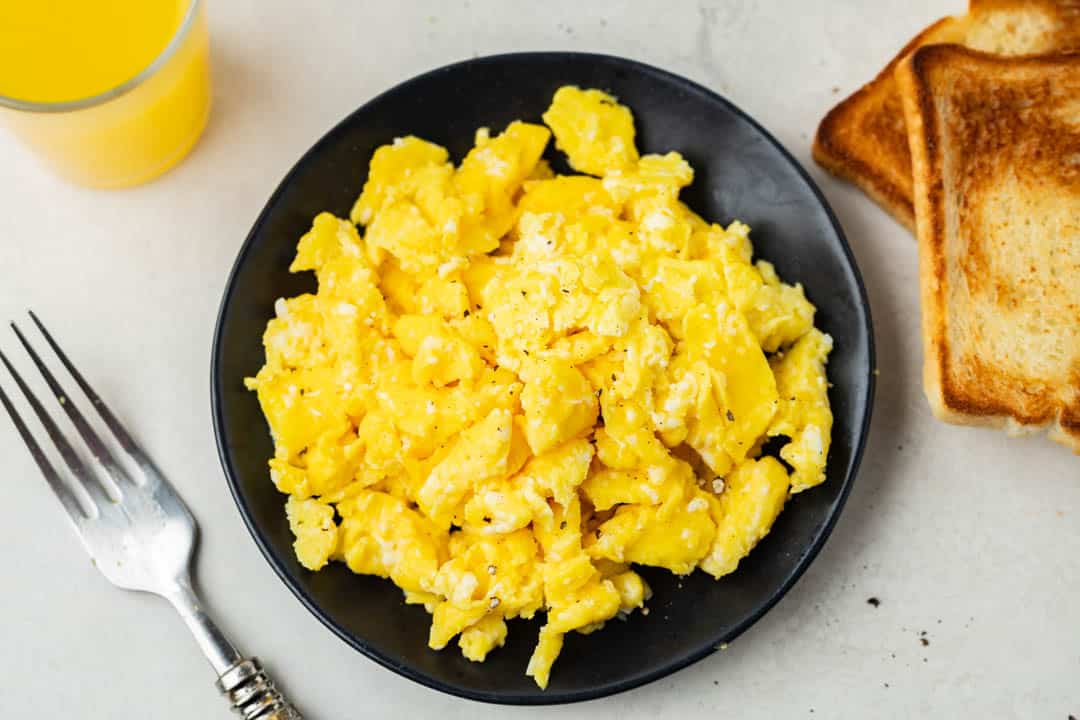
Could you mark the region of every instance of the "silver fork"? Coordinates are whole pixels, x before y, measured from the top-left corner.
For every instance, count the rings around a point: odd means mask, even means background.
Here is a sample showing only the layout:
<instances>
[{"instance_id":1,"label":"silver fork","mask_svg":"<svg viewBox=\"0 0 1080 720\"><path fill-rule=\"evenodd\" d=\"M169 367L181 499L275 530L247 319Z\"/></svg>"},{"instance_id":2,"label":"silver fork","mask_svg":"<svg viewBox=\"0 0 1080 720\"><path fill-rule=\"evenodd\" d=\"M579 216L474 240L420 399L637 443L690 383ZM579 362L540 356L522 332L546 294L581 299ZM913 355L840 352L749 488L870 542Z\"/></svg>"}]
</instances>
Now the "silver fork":
<instances>
[{"instance_id":1,"label":"silver fork","mask_svg":"<svg viewBox=\"0 0 1080 720\"><path fill-rule=\"evenodd\" d=\"M16 325L10 325L106 478L85 463L2 352L0 357L77 482L69 486L53 466L0 386L0 400L52 489L69 516L74 530L99 570L117 587L157 594L169 601L181 616L218 676L216 686L243 720L301 720L301 715L283 696L254 657L244 658L208 617L192 587L189 569L197 532L195 520L175 490L68 359L33 312L29 313L34 324L140 473L129 473L95 432Z\"/></svg>"}]
</instances>

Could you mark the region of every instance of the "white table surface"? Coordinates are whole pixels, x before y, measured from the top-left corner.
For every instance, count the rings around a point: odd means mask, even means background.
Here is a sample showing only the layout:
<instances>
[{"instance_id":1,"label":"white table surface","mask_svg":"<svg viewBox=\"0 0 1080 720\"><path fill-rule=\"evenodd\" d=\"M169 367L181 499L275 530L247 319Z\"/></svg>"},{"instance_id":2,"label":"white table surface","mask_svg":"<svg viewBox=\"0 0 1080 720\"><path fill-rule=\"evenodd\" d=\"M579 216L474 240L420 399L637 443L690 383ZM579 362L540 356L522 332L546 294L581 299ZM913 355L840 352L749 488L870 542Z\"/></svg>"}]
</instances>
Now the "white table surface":
<instances>
[{"instance_id":1,"label":"white table surface","mask_svg":"<svg viewBox=\"0 0 1080 720\"><path fill-rule=\"evenodd\" d=\"M164 178L134 191L98 192L69 188L41 170L25 150L0 132L0 319L19 318L27 306L36 309L103 395L149 449L191 506L203 530L196 572L208 605L237 644L263 658L310 718L441 717L559 718L992 717L1080 717L1080 459L1044 438L1012 441L997 432L947 426L933 420L921 392L916 253L911 236L857 191L829 177L810 160L810 139L819 118L835 101L871 76L914 32L943 14L962 10L961 1L866 4L861 2L623 2L591 0L419 2L222 0L210 3L216 104L208 130L192 156ZM875 322L880 374L873 426L860 475L838 526L817 561L782 602L727 650L641 689L577 706L501 710L441 694L405 680L359 655L322 627L277 579L246 532L221 475L211 428L208 378L212 328L227 272L250 225L282 175L314 140L360 103L413 74L473 55L528 49L592 50L628 56L672 70L713 88L756 117L790 149L820 184L844 226L868 287ZM99 576L63 522L58 506L5 418L0 418L3 506L0 528L0 716L7 718L226 718L208 667L169 606L153 597L116 591ZM28 367L5 328L0 347Z\"/></svg>"}]
</instances>

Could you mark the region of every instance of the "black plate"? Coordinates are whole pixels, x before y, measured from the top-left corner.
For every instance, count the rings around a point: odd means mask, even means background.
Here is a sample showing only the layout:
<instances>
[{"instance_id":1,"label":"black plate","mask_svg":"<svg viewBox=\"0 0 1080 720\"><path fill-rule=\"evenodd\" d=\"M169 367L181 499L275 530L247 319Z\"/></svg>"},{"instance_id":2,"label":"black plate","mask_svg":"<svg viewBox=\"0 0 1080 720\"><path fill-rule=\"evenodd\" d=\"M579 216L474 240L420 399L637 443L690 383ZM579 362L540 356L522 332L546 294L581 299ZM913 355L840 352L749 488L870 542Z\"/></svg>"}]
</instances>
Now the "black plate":
<instances>
[{"instance_id":1,"label":"black plate","mask_svg":"<svg viewBox=\"0 0 1080 720\"><path fill-rule=\"evenodd\" d=\"M665 71L620 58L576 53L523 53L475 59L435 70L399 85L361 107L319 140L300 160L274 192L243 245L224 294L213 347L212 402L220 458L242 517L270 564L303 604L344 641L384 666L435 689L483 701L517 704L541 704L585 700L625 690L664 676L703 657L740 634L772 607L802 574L823 545L848 495L867 433L873 392L873 348L868 303L858 270L836 220L819 191L798 163L751 118L711 91ZM801 282L818 309L817 324L836 339L828 370L835 423L826 484L795 497L764 541L734 573L717 582L698 571L679 586L667 571L643 570L654 592L648 617L638 614L587 636L571 633L554 667L549 688L541 692L524 673L541 620L511 622L508 643L479 665L463 659L455 644L438 653L427 648L429 617L421 607L403 605L401 592L387 580L353 575L340 563L311 574L295 561L281 496L269 481L266 463L273 449L255 394L245 391L241 381L264 363L261 336L276 298L315 290L312 274L290 275L287 270L298 239L320 210L345 216L362 187L373 150L397 136L411 133L446 146L457 161L470 148L477 126L499 130L514 118L539 122L555 90L564 83L606 89L633 110L641 152L681 151L698 173L683 199L705 218L726 223L735 217L749 223L757 255L773 261L784 280Z\"/></svg>"}]
</instances>

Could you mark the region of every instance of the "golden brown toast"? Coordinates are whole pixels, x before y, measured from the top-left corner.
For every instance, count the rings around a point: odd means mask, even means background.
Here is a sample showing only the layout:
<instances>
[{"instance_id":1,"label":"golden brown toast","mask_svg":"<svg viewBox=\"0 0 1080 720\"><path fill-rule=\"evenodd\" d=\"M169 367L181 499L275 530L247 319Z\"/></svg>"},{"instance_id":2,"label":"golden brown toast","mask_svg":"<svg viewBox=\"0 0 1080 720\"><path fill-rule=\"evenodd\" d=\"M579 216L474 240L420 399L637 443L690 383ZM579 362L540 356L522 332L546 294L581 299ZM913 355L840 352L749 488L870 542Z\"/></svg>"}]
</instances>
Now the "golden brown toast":
<instances>
[{"instance_id":1,"label":"golden brown toast","mask_svg":"<svg viewBox=\"0 0 1080 720\"><path fill-rule=\"evenodd\" d=\"M1052 436L1080 453L1080 54L1005 58L951 45L923 47L899 64L896 75L910 140L920 262L925 391L935 415L949 422L1002 426L1017 433L1052 425Z\"/></svg>"},{"instance_id":2,"label":"golden brown toast","mask_svg":"<svg viewBox=\"0 0 1080 720\"><path fill-rule=\"evenodd\" d=\"M1049 53L1080 50L1080 0L971 0L968 13L962 16L944 18L930 26L910 41L876 78L832 109L819 125L813 144L813 155L817 162L831 172L853 182L911 230L915 228L910 158L902 108L893 75L897 64L919 46L941 43L957 43L979 50L1008 55Z\"/></svg>"}]
</instances>

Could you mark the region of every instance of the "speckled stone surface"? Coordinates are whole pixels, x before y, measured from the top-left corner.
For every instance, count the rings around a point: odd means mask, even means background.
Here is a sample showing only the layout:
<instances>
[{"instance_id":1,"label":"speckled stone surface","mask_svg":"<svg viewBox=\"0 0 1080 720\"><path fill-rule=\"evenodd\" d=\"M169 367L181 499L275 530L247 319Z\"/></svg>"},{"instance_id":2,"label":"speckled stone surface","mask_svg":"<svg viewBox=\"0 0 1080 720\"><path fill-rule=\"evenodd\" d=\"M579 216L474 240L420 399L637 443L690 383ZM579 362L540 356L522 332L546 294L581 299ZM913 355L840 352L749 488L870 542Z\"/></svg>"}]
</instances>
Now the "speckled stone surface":
<instances>
[{"instance_id":1,"label":"speckled stone surface","mask_svg":"<svg viewBox=\"0 0 1080 720\"><path fill-rule=\"evenodd\" d=\"M190 158L159 181L135 190L106 193L69 188L43 172L25 150L0 132L0 319L17 318L27 306L38 310L92 382L129 424L184 495L203 528L197 573L208 604L238 645L261 656L310 718L433 717L455 720L493 712L501 718L690 718L1041 717L1080 716L1080 459L1042 438L1014 440L992 431L944 426L932 418L921 393L916 252L911 236L856 190L827 176L810 161L810 139L819 118L834 102L872 76L915 31L963 4L826 2L512 2L484 1L381 3L339 0L300 4L276 0L221 0L208 7L214 44L215 108L207 133ZM565 708L497 709L428 691L364 659L326 631L279 582L250 539L226 490L214 448L209 406L209 343L224 281L242 239L280 177L316 138L361 102L418 72L473 55L548 48L622 54L684 75L723 94L762 123L806 166L833 205L862 269L873 307L880 372L874 423L859 479L833 536L806 575L772 612L727 649L673 676L622 695ZM0 715L16 718L227 718L208 667L171 609L153 597L117 592L99 576L65 526L55 502L5 419L0 418L4 518L0 526L0 558L6 571L0 601ZM0 348L12 350L13 336L2 334Z\"/></svg>"}]
</instances>

